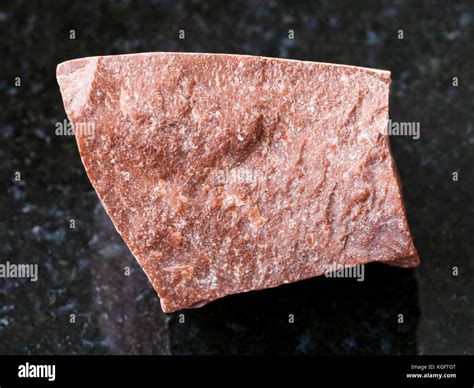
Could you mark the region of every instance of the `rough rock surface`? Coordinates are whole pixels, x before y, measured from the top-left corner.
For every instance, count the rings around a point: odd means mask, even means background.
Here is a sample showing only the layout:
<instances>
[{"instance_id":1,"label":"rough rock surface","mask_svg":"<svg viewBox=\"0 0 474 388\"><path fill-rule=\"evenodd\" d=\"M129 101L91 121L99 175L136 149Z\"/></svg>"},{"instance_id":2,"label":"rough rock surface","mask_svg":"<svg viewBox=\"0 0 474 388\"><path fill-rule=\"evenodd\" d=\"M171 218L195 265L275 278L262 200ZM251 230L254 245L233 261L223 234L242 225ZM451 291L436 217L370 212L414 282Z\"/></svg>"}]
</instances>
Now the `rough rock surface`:
<instances>
[{"instance_id":1,"label":"rough rock surface","mask_svg":"<svg viewBox=\"0 0 474 388\"><path fill-rule=\"evenodd\" d=\"M75 131L80 154L89 177L113 223L146 273L160 297L163 310L169 312L205 303L229 294L271 287L323 274L335 265L349 266L377 261L404 267L417 266L419 260L408 229L396 170L386 134L390 72L347 66L236 55L165 53L142 54L78 59L59 64L57 74L66 111Z\"/></svg>"}]
</instances>

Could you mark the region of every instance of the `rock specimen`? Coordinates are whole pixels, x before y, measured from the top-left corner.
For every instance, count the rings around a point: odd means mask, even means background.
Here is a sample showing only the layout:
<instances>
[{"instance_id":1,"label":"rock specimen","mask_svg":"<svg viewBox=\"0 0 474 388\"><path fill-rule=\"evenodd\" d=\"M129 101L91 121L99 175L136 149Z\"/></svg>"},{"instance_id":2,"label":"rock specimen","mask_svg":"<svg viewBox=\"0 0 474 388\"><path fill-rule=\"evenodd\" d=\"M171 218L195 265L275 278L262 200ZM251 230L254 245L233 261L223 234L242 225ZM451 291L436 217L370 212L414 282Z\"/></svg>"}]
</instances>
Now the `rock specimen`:
<instances>
[{"instance_id":1,"label":"rock specimen","mask_svg":"<svg viewBox=\"0 0 474 388\"><path fill-rule=\"evenodd\" d=\"M165 313L200 305L226 295L272 287L323 274L335 265L351 266L376 261L403 267L414 267L420 263L409 233L398 179L387 136L389 72L348 66L248 56L183 53L149 53L72 60L58 65L57 75L66 111L74 129L82 160L92 184L116 228L146 273L158 294Z\"/></svg>"}]
</instances>

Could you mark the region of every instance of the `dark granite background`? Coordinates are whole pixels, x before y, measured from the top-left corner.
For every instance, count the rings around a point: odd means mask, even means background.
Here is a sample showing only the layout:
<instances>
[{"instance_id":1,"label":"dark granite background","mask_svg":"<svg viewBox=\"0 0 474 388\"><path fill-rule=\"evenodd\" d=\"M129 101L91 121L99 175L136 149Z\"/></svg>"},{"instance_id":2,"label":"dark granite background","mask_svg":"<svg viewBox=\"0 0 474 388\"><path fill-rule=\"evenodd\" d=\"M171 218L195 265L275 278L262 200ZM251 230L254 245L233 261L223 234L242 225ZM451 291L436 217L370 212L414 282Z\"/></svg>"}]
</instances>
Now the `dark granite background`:
<instances>
[{"instance_id":1,"label":"dark granite background","mask_svg":"<svg viewBox=\"0 0 474 388\"><path fill-rule=\"evenodd\" d=\"M247 1L237 2L201 1L102 1L74 3L67 1L3 1L0 7L0 262L39 264L39 279L35 284L25 279L0 279L0 354L115 354L119 353L172 354L474 354L473 174L474 156L473 90L474 12L473 1L350 1L343 2ZM185 311L185 324L179 322L179 314L163 315L156 294L106 216L86 176L73 137L55 136L55 124L66 118L55 77L55 66L62 61L83 56L140 52L148 51L190 51L252 54L366 66L391 70L393 79L390 101L391 120L421 122L421 138L392 137L392 147L402 180L409 222L423 263L418 270L404 270L376 264L366 266L366 280L317 278L275 289L224 298L198 310ZM295 30L295 40L288 39L288 29ZM123 276L125 266L131 267L131 276ZM178 39L178 30L185 30L185 40ZM452 86L452 77L459 77L459 87ZM295 314L295 324L288 323L288 314ZM459 182L452 181L453 171L459 172ZM399 28L404 30L404 40L397 39ZM452 267L459 267L459 276L452 276ZM75 29L76 39L69 39L69 30ZM405 323L397 324L398 314L403 314ZM15 77L21 77L21 87L15 87ZM21 182L14 181L16 171L21 173ZM76 221L76 229L69 228L71 218ZM70 323L70 314L76 314L76 323Z\"/></svg>"}]
</instances>

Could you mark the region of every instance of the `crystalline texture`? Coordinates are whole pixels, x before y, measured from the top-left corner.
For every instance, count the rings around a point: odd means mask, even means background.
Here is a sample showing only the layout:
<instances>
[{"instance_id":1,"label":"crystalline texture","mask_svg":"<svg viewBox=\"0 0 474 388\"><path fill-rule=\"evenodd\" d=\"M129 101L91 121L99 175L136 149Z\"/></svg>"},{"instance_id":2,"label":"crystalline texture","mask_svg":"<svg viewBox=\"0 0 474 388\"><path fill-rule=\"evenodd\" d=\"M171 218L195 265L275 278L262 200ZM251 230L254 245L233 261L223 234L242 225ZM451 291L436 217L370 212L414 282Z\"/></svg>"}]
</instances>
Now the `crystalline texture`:
<instances>
[{"instance_id":1,"label":"crystalline texture","mask_svg":"<svg viewBox=\"0 0 474 388\"><path fill-rule=\"evenodd\" d=\"M407 225L398 179L387 136L389 72L348 66L237 55L166 53L143 54L88 58L69 61L58 65L57 75L66 111L75 131L80 154L88 175L109 216L157 291L165 313L203 304L226 295L276 286L323 274L335 264L350 266L377 261L404 267L415 267L419 262ZM80 130L93 126L93 133Z\"/></svg>"}]
</instances>

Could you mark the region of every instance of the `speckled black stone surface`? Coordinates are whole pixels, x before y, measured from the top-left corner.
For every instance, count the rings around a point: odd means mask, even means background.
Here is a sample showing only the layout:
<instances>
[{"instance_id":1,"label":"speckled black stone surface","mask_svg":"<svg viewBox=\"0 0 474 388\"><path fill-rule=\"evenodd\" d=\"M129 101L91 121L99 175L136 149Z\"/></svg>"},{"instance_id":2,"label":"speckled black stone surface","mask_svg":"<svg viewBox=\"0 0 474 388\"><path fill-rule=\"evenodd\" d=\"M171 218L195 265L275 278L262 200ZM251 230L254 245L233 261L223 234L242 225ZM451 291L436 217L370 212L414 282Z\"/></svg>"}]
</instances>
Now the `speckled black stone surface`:
<instances>
[{"instance_id":1,"label":"speckled black stone surface","mask_svg":"<svg viewBox=\"0 0 474 388\"><path fill-rule=\"evenodd\" d=\"M474 353L474 243L473 234L474 152L473 91L474 13L472 2L346 1L296 2L140 1L52 2L8 1L0 6L0 185L0 262L35 263L39 265L39 280L33 283L26 279L0 279L0 354L439 354L470 354ZM364 280L318 278L269 290L224 298L199 309L184 312L184 324L179 314L163 315L155 292L107 218L87 178L72 137L55 135L55 125L66 118L55 77L55 66L62 61L85 56L147 51L189 51L251 54L365 66L391 70L393 80L390 99L391 120L421 122L421 138L392 137L392 146L403 184L409 222L422 262L420 269L405 270L374 264L367 266ZM295 40L287 39L289 29L294 30ZM459 172L459 181L452 181L452 172ZM180 30L185 30L185 40L177 39ZM14 181L16 171L22 173L20 182ZM15 86L15 77L21 77L21 86ZM459 267L459 276L453 276L453 267ZM70 30L75 29L76 39L70 39ZM403 29L404 39L398 39L398 30ZM70 219L74 219L77 227L70 229ZM124 276L125 267L130 267L130 276ZM294 323L288 323L289 314L294 314ZM453 77L458 77L458 87L453 86ZM75 314L75 323L70 323L70 314ZM398 323L399 314L403 314L404 323Z\"/></svg>"}]
</instances>

